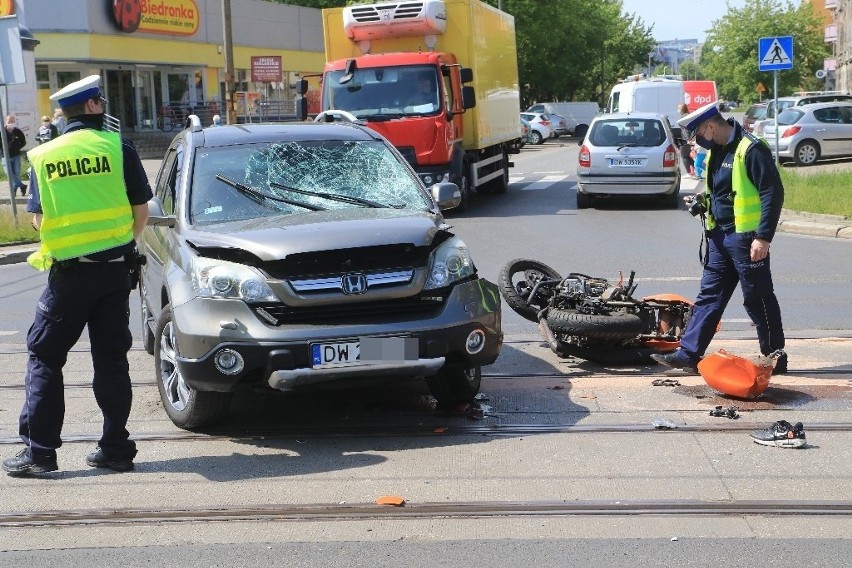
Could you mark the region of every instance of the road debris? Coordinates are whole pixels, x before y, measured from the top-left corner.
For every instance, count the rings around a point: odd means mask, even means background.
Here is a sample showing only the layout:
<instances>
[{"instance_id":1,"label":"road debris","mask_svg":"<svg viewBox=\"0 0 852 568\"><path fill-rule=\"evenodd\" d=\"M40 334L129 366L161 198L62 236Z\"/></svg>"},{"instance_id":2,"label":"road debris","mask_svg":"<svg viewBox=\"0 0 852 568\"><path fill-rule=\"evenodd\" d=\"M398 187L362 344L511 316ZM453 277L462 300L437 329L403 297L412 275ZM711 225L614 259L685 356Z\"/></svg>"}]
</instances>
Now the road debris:
<instances>
[{"instance_id":1,"label":"road debris","mask_svg":"<svg viewBox=\"0 0 852 568\"><path fill-rule=\"evenodd\" d=\"M709 411L710 416L719 417L726 417L730 419L738 419L740 416L737 407L731 406L725 408L720 405Z\"/></svg>"}]
</instances>

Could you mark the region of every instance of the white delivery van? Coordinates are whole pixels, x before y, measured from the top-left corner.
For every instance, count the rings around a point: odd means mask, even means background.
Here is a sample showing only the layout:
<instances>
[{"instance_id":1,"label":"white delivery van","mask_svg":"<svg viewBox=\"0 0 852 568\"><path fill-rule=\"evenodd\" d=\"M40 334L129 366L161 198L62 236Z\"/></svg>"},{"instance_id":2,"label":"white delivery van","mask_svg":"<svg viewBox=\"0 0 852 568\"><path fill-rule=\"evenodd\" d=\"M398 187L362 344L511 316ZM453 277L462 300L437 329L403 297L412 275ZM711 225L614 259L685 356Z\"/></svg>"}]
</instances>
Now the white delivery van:
<instances>
[{"instance_id":1,"label":"white delivery van","mask_svg":"<svg viewBox=\"0 0 852 568\"><path fill-rule=\"evenodd\" d=\"M601 112L596 102L551 102L549 103L537 103L528 108L526 112L556 114L561 116L565 119L569 135L573 135L580 125L587 129L593 119Z\"/></svg>"},{"instance_id":2,"label":"white delivery van","mask_svg":"<svg viewBox=\"0 0 852 568\"><path fill-rule=\"evenodd\" d=\"M663 78L654 78L648 79L635 76L627 79L615 85L612 89L608 102L606 112L618 112L622 113L641 112L649 112L661 114L667 116L674 132L678 137L680 129L676 123L679 118L678 105L686 102L683 81Z\"/></svg>"}]
</instances>

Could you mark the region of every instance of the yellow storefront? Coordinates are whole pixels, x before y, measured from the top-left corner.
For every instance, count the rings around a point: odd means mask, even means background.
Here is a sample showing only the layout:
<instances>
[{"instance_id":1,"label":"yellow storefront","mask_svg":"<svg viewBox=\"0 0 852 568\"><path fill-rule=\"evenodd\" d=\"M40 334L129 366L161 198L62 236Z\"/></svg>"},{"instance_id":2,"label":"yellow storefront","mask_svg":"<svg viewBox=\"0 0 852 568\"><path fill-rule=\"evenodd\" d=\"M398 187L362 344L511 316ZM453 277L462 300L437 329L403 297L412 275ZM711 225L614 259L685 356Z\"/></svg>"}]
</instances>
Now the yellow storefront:
<instances>
[{"instance_id":1,"label":"yellow storefront","mask_svg":"<svg viewBox=\"0 0 852 568\"><path fill-rule=\"evenodd\" d=\"M77 14L66 19L47 13L41 0L17 0L22 7L26 24L40 44L35 50L36 94L39 113L53 115L49 95L67 84L93 73L101 74L110 112L121 121L123 131L176 130L187 113L197 114L208 124L215 113L225 118L227 42L223 14L229 3L235 111L239 122L282 119L294 115L294 83L301 74L321 72L324 63L320 11L257 0L63 0L62 13Z\"/></svg>"}]
</instances>

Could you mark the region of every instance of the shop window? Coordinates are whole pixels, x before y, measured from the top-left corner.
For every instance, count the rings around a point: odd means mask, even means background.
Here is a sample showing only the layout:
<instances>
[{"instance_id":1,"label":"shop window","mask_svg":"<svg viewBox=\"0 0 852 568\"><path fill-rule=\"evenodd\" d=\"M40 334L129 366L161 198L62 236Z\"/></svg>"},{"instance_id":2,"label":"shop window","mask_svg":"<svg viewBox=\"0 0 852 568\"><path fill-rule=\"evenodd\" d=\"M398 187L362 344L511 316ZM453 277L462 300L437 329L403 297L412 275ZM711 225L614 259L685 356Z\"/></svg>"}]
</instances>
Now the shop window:
<instances>
[{"instance_id":1,"label":"shop window","mask_svg":"<svg viewBox=\"0 0 852 568\"><path fill-rule=\"evenodd\" d=\"M57 90L63 88L69 84L81 79L81 73L78 71L57 71L56 74L57 86Z\"/></svg>"},{"instance_id":2,"label":"shop window","mask_svg":"<svg viewBox=\"0 0 852 568\"><path fill-rule=\"evenodd\" d=\"M36 88L50 90L49 70L47 65L36 65L35 69L36 79Z\"/></svg>"}]
</instances>

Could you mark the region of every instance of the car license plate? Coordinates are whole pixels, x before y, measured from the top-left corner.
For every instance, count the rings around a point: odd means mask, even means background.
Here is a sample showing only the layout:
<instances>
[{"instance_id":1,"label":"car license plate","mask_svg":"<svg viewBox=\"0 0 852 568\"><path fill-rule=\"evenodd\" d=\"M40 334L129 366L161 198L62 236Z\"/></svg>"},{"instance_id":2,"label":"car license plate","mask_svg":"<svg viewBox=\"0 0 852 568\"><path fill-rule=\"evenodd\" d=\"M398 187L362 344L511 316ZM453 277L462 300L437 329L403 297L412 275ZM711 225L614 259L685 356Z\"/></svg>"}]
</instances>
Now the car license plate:
<instances>
[{"instance_id":1,"label":"car license plate","mask_svg":"<svg viewBox=\"0 0 852 568\"><path fill-rule=\"evenodd\" d=\"M610 165L614 167L641 167L644 165L645 159L643 158L610 158Z\"/></svg>"},{"instance_id":2,"label":"car license plate","mask_svg":"<svg viewBox=\"0 0 852 568\"><path fill-rule=\"evenodd\" d=\"M311 344L312 367L317 368L337 366L351 366L393 362L397 363L408 360L417 360L419 356L419 342L417 338L405 337L363 337L356 341Z\"/></svg>"},{"instance_id":3,"label":"car license plate","mask_svg":"<svg viewBox=\"0 0 852 568\"><path fill-rule=\"evenodd\" d=\"M360 341L353 341L351 342L327 343L311 344L312 362L312 367L317 368L332 366L349 365L354 365L361 364L360 359Z\"/></svg>"}]
</instances>

